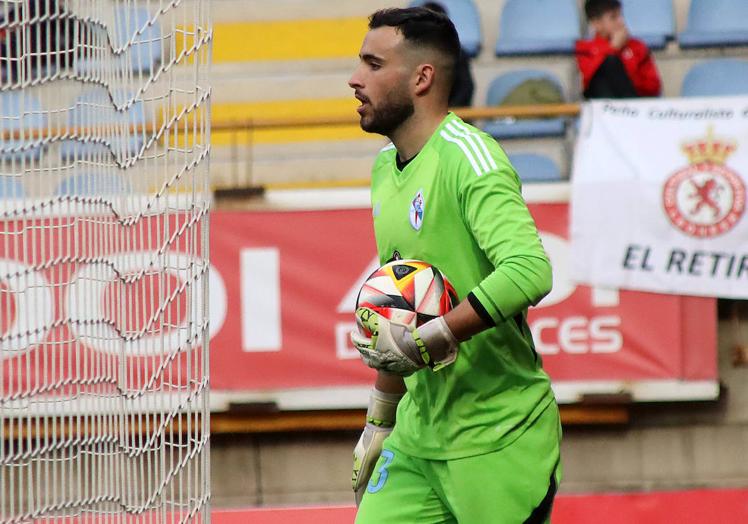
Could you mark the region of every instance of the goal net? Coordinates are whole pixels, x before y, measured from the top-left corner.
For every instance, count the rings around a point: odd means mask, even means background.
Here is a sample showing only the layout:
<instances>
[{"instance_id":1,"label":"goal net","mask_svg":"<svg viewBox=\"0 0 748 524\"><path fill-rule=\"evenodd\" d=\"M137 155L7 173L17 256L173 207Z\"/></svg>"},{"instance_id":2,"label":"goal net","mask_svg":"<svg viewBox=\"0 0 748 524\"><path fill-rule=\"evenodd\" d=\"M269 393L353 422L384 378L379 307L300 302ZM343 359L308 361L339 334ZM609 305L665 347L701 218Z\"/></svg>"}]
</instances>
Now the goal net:
<instances>
[{"instance_id":1,"label":"goal net","mask_svg":"<svg viewBox=\"0 0 748 524\"><path fill-rule=\"evenodd\" d=\"M0 523L169 523L209 521L209 437L207 331L208 247L209 72L211 31L208 0L0 0L0 443Z\"/></svg>"}]
</instances>

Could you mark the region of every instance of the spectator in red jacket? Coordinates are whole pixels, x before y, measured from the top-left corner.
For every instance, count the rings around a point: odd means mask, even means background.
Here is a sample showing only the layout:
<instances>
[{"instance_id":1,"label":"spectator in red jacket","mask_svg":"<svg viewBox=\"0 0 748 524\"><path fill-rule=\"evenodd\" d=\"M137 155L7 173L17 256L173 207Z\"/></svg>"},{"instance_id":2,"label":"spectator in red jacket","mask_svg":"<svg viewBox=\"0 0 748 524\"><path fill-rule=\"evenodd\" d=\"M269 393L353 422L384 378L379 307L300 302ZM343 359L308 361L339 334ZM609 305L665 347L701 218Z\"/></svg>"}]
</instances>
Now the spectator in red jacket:
<instances>
[{"instance_id":1,"label":"spectator in red jacket","mask_svg":"<svg viewBox=\"0 0 748 524\"><path fill-rule=\"evenodd\" d=\"M589 25L595 31L594 39L577 41L576 48L576 58L582 77L585 98L626 98L659 96L661 92L661 81L653 58L645 43L630 36L622 12L621 2L617 0L585 0L585 10Z\"/></svg>"}]
</instances>

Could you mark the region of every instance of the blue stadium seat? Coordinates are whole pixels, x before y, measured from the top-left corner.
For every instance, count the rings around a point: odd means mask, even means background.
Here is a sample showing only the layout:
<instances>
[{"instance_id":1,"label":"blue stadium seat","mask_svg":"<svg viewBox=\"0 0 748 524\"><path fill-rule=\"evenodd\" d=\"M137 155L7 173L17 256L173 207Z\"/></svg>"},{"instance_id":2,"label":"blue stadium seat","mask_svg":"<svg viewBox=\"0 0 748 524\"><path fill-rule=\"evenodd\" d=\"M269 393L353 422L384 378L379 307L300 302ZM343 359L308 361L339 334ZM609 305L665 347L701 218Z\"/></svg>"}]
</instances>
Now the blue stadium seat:
<instances>
[{"instance_id":1,"label":"blue stadium seat","mask_svg":"<svg viewBox=\"0 0 748 524\"><path fill-rule=\"evenodd\" d=\"M21 198L25 196L25 190L19 176L9 175L0 175L0 199L6 199Z\"/></svg>"},{"instance_id":2,"label":"blue stadium seat","mask_svg":"<svg viewBox=\"0 0 748 524\"><path fill-rule=\"evenodd\" d=\"M109 28L112 45L117 49L127 48L118 58L112 58L114 51L106 51L104 55L104 64L99 63L101 59L97 56L77 60L77 71L81 74L86 74L102 69L107 70L111 69L116 72L127 71L147 73L152 72L162 59L162 36L160 24L157 19L152 23L153 17L147 9L120 7L115 12L115 23L113 28Z\"/></svg>"},{"instance_id":3,"label":"blue stadium seat","mask_svg":"<svg viewBox=\"0 0 748 524\"><path fill-rule=\"evenodd\" d=\"M111 142L111 150L118 158L131 157L138 153L144 141L143 133L131 132L132 126L141 127L145 125L145 116L144 105L142 101L136 101L127 111L117 111L114 105L123 106L132 100L132 94L122 91L115 91L114 96L114 102L110 99L109 92L104 87L97 87L80 95L68 115L68 125L72 128L94 128L95 134L112 133L102 136ZM86 143L71 140L63 142L61 149L61 154L64 159L74 159L84 157L105 156L110 153L105 144L95 143Z\"/></svg>"},{"instance_id":4,"label":"blue stadium seat","mask_svg":"<svg viewBox=\"0 0 748 524\"><path fill-rule=\"evenodd\" d=\"M496 43L495 52L497 56L527 55L534 54L573 53L576 40L580 38L580 24L579 9L575 0L507 0L500 18L498 38Z\"/></svg>"},{"instance_id":5,"label":"blue stadium seat","mask_svg":"<svg viewBox=\"0 0 748 524\"><path fill-rule=\"evenodd\" d=\"M563 118L550 118L548 119L500 119L488 122L484 127L485 131L498 139L561 136L565 134L565 122ZM564 93L559 81L551 72L536 70L515 70L496 77L490 84L487 97L487 106L500 106L512 91L527 80L545 80L556 86L559 92Z\"/></svg>"},{"instance_id":6,"label":"blue stadium seat","mask_svg":"<svg viewBox=\"0 0 748 524\"><path fill-rule=\"evenodd\" d=\"M482 45L482 41L479 14L473 0L431 0L439 3L444 7L449 17L453 22L458 32L462 48L468 56L473 57L478 55ZM420 6L430 0L417 0L410 3L411 6Z\"/></svg>"},{"instance_id":7,"label":"blue stadium seat","mask_svg":"<svg viewBox=\"0 0 748 524\"><path fill-rule=\"evenodd\" d=\"M129 184L118 174L90 172L72 176L63 180L56 189L55 194L61 196L76 196L93 197L103 195L118 195L127 193L131 190Z\"/></svg>"},{"instance_id":8,"label":"blue stadium seat","mask_svg":"<svg viewBox=\"0 0 748 524\"><path fill-rule=\"evenodd\" d=\"M748 95L748 60L730 59L714 59L701 62L693 66L685 76L681 89L681 95L689 97L702 96L717 96Z\"/></svg>"},{"instance_id":9,"label":"blue stadium seat","mask_svg":"<svg viewBox=\"0 0 748 524\"><path fill-rule=\"evenodd\" d=\"M686 29L678 37L680 48L693 48L715 46L744 45L748 43L748 0L691 0Z\"/></svg>"},{"instance_id":10,"label":"blue stadium seat","mask_svg":"<svg viewBox=\"0 0 748 524\"><path fill-rule=\"evenodd\" d=\"M557 182L563 180L560 171L555 162L546 156L534 153L517 153L508 155L510 161L522 182Z\"/></svg>"},{"instance_id":11,"label":"blue stadium seat","mask_svg":"<svg viewBox=\"0 0 748 524\"><path fill-rule=\"evenodd\" d=\"M4 160L24 160L38 159L42 151L42 146L30 146L33 142L38 142L39 138L33 138L40 130L46 128L47 118L43 111L40 99L29 91L25 93L15 90L0 93L0 138L0 157ZM19 132L25 130L27 134L22 138L12 138L4 133Z\"/></svg>"},{"instance_id":12,"label":"blue stadium seat","mask_svg":"<svg viewBox=\"0 0 748 524\"><path fill-rule=\"evenodd\" d=\"M672 0L622 0L624 16L631 33L635 37L645 42L650 49L661 49L665 47L668 40L673 40L675 33L675 21Z\"/></svg>"}]
</instances>

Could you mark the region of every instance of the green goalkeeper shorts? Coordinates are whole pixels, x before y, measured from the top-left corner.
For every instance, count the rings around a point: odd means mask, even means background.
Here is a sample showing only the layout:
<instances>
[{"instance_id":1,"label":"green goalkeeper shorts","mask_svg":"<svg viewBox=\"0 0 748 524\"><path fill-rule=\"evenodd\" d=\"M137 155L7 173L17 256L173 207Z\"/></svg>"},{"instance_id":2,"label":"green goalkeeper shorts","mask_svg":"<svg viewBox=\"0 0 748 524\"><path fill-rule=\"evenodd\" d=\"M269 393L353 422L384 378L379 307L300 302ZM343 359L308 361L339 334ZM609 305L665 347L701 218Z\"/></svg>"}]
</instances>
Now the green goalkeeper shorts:
<instances>
[{"instance_id":1,"label":"green goalkeeper shorts","mask_svg":"<svg viewBox=\"0 0 748 524\"><path fill-rule=\"evenodd\" d=\"M513 524L550 522L551 507L561 475L560 450L561 429L558 409L554 401L513 443L497 451L481 455L444 461L420 459L405 454L384 442L384 448L371 477L356 518L356 524L435 524L440 523L479 524Z\"/></svg>"}]
</instances>

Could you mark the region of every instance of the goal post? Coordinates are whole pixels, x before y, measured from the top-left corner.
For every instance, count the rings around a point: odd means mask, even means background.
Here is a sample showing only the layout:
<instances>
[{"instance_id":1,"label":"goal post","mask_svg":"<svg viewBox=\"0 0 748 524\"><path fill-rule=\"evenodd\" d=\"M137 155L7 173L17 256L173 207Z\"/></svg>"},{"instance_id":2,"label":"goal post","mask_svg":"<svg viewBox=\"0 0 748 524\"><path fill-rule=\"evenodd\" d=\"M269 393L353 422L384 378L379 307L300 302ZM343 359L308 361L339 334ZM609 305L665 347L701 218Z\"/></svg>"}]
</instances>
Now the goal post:
<instances>
[{"instance_id":1,"label":"goal post","mask_svg":"<svg viewBox=\"0 0 748 524\"><path fill-rule=\"evenodd\" d=\"M208 316L209 256L208 247L210 123L210 0L0 0L0 523L185 523L210 521Z\"/></svg>"}]
</instances>

